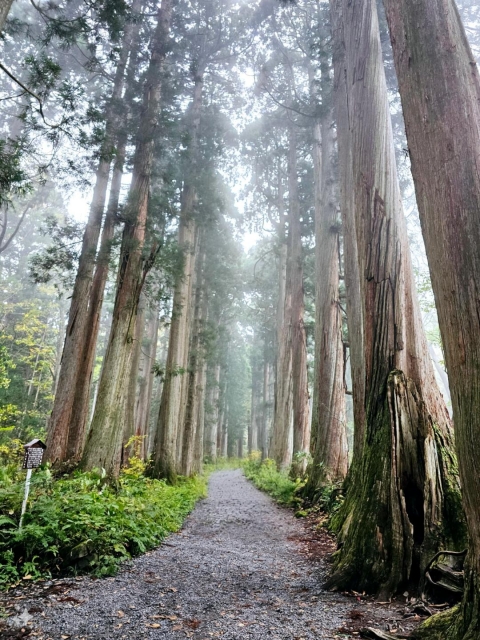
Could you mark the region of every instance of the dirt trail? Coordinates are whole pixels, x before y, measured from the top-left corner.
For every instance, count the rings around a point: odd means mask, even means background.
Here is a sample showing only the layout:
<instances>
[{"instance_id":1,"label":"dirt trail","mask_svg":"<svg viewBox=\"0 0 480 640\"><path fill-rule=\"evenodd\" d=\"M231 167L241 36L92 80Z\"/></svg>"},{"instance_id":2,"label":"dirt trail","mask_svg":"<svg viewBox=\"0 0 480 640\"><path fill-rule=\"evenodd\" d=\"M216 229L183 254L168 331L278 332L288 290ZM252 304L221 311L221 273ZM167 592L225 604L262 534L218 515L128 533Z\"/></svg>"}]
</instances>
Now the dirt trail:
<instances>
[{"instance_id":1,"label":"dirt trail","mask_svg":"<svg viewBox=\"0 0 480 640\"><path fill-rule=\"evenodd\" d=\"M156 550L127 563L116 577L99 580L88 578L53 581L43 596L33 595L17 600L18 627L29 625L33 630L29 636L45 640L78 639L151 639L180 638L237 640L244 638L290 640L358 638L358 632L349 632L355 619L361 619L367 627L373 616L386 622L394 610L374 607L343 596L322 591L323 563L310 561L297 540L305 535L305 527L288 511L277 506L266 496L249 484L239 470L213 473L210 481L208 498L200 503L186 521L184 529Z\"/></svg>"}]
</instances>

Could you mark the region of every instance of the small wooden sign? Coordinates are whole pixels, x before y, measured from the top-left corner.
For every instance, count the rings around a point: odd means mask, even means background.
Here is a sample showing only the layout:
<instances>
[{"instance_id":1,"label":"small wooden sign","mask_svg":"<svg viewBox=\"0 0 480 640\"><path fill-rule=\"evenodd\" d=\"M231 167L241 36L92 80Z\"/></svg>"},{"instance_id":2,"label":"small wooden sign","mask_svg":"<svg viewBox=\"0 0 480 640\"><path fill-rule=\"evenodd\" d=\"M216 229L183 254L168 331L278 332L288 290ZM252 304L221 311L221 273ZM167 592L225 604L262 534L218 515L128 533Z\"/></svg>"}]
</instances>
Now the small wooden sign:
<instances>
[{"instance_id":1,"label":"small wooden sign","mask_svg":"<svg viewBox=\"0 0 480 640\"><path fill-rule=\"evenodd\" d=\"M46 449L46 445L39 439L35 439L30 442L24 445L25 452L24 457L22 469L33 469L39 467L42 463L44 451Z\"/></svg>"}]
</instances>

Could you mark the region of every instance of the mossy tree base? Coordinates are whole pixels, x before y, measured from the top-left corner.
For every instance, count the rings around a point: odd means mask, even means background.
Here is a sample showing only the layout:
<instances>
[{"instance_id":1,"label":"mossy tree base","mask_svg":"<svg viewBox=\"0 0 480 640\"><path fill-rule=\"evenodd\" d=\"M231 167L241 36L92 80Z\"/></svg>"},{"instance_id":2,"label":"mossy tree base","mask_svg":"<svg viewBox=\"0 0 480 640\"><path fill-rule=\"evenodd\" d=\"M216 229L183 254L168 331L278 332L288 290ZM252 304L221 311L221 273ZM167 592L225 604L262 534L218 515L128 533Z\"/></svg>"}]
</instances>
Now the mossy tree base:
<instances>
[{"instance_id":1,"label":"mossy tree base","mask_svg":"<svg viewBox=\"0 0 480 640\"><path fill-rule=\"evenodd\" d=\"M418 589L427 561L441 548L459 549L465 542L465 528L460 504L458 480L455 474L455 460L448 434L434 424L414 383L405 377L403 372L395 370L390 373L384 394L371 403L367 411L368 429L362 460L356 471L342 508L333 521L341 546L336 555L333 573L327 582L327 588L354 589L387 597L404 588Z\"/></svg>"},{"instance_id":2,"label":"mossy tree base","mask_svg":"<svg viewBox=\"0 0 480 640\"><path fill-rule=\"evenodd\" d=\"M479 640L480 636L480 576L470 568L467 560L464 597L461 604L445 612L434 616L423 623L414 633L412 637L415 640Z\"/></svg>"}]
</instances>

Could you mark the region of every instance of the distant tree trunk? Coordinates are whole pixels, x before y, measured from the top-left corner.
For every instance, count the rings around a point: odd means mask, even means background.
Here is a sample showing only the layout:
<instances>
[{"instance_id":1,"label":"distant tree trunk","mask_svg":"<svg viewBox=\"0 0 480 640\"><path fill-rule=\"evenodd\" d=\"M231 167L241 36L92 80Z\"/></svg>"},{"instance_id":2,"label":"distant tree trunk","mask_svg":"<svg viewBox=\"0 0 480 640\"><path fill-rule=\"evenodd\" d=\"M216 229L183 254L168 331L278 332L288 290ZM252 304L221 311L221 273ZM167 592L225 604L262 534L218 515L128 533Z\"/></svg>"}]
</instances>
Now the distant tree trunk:
<instances>
[{"instance_id":1,"label":"distant tree trunk","mask_svg":"<svg viewBox=\"0 0 480 640\"><path fill-rule=\"evenodd\" d=\"M258 394L259 388L259 375L257 350L259 347L258 333L254 333L252 341L251 374L251 406L250 421L248 427L248 438L247 445L249 454L258 449L258 432L259 410Z\"/></svg>"},{"instance_id":2,"label":"distant tree trunk","mask_svg":"<svg viewBox=\"0 0 480 640\"><path fill-rule=\"evenodd\" d=\"M451 617L447 628L435 630L443 623L433 618L419 637L455 640L473 640L480 637L480 475L478 469L480 457L480 420L478 406L480 383L480 318L479 307L480 271L480 229L478 216L480 209L480 81L479 72L456 7L453 0L420 0L413 5L403 0L385 1L404 116L419 210L437 308L452 398L456 443L469 538L464 598L457 617Z\"/></svg>"},{"instance_id":3,"label":"distant tree trunk","mask_svg":"<svg viewBox=\"0 0 480 640\"><path fill-rule=\"evenodd\" d=\"M122 452L122 465L125 465L138 447L138 445L131 445L126 449L126 445L136 433L135 431L138 381L143 339L145 330L145 310L146 300L142 293L138 304L133 335L132 353L130 365L130 370L128 374L126 404L124 414L123 439Z\"/></svg>"},{"instance_id":4,"label":"distant tree trunk","mask_svg":"<svg viewBox=\"0 0 480 640\"><path fill-rule=\"evenodd\" d=\"M149 260L144 262L143 256L154 139L160 103L163 68L166 54L171 14L171 0L163 0L158 12L158 20L152 42L152 53L145 83L142 110L133 163L133 174L125 214L126 221L122 239L116 295L109 340L103 366L95 410L81 465L88 470L97 467L105 469L110 476L117 477L119 470L127 383L126 379L131 365L133 335L138 304L145 276L149 266Z\"/></svg>"},{"instance_id":5,"label":"distant tree trunk","mask_svg":"<svg viewBox=\"0 0 480 640\"><path fill-rule=\"evenodd\" d=\"M221 457L226 458L227 456L229 443L228 432L228 404L226 401L222 417L221 429L221 433L220 452Z\"/></svg>"},{"instance_id":6,"label":"distant tree trunk","mask_svg":"<svg viewBox=\"0 0 480 640\"><path fill-rule=\"evenodd\" d=\"M268 435L269 417L270 413L269 410L270 396L269 392L270 382L270 364L266 358L266 354L264 352L263 373L263 386L262 405L261 428L259 432L259 446L262 456L262 460L268 457ZM266 348L263 350L266 352Z\"/></svg>"},{"instance_id":7,"label":"distant tree trunk","mask_svg":"<svg viewBox=\"0 0 480 640\"><path fill-rule=\"evenodd\" d=\"M289 245L290 249L289 272L288 276L291 280L291 329L293 416L293 448L294 458L291 472L294 477L303 475L306 469L310 442L310 419L307 368L307 358L306 335L304 321L303 255L302 240L302 230L300 216L300 205L298 191L297 149L297 135L294 124L289 130L289 165L288 169L289 201Z\"/></svg>"},{"instance_id":8,"label":"distant tree trunk","mask_svg":"<svg viewBox=\"0 0 480 640\"><path fill-rule=\"evenodd\" d=\"M206 311L204 301L206 294L203 272L205 259L204 249L200 248L196 263L195 289L192 334L189 349L189 363L187 376L188 384L183 435L181 463L179 469L179 473L184 476L191 476L193 472L195 452L196 445L200 445L197 434L198 427L199 405L203 397L203 349L201 341L202 326L204 319L203 315ZM203 432L200 444L203 448Z\"/></svg>"},{"instance_id":9,"label":"distant tree trunk","mask_svg":"<svg viewBox=\"0 0 480 640\"><path fill-rule=\"evenodd\" d=\"M334 145L333 115L330 110L314 127L314 147L313 151L315 184L315 282L316 290L315 313L315 371L312 419L312 442L311 449L313 460L306 489L311 498L322 485L344 479L348 470L348 448L346 426L346 410L344 380L344 349L342 335L342 315L339 303L339 224L335 202L334 186L335 182L333 153Z\"/></svg>"},{"instance_id":10,"label":"distant tree trunk","mask_svg":"<svg viewBox=\"0 0 480 640\"><path fill-rule=\"evenodd\" d=\"M105 205L113 148L115 141L114 136L118 118L115 108L117 102L121 100L125 77L125 70L135 31L135 25L132 21L125 26L123 42L118 61L110 101L107 110L104 138L100 151L100 158L96 173L96 180L88 219L83 238L77 273L72 294L61 365L53 407L49 422L47 440L46 459L53 464L62 463L67 459L67 449L75 395L72 391L76 390L82 365L82 360L88 341L90 329L88 325L89 311L89 299L97 247ZM141 6L141 0L136 0L132 6L133 12L138 12ZM84 440L74 435L74 440Z\"/></svg>"},{"instance_id":11,"label":"distant tree trunk","mask_svg":"<svg viewBox=\"0 0 480 640\"><path fill-rule=\"evenodd\" d=\"M152 402L153 406L149 418L148 432L146 454L146 459L149 460L153 454L155 437L157 429L158 419L158 412L160 405L163 389L163 377L159 376L158 386L155 392L155 396ZM159 360L165 371L168 352L169 336L169 328L165 328L164 334L160 340L163 344Z\"/></svg>"},{"instance_id":12,"label":"distant tree trunk","mask_svg":"<svg viewBox=\"0 0 480 640\"><path fill-rule=\"evenodd\" d=\"M217 455L217 443L219 415L219 395L220 373L220 365L216 364L211 367L213 369L208 376L209 380L207 405L208 409L205 416L204 450L206 459L210 462L215 462Z\"/></svg>"},{"instance_id":13,"label":"distant tree trunk","mask_svg":"<svg viewBox=\"0 0 480 640\"><path fill-rule=\"evenodd\" d=\"M280 468L285 469L291 465L292 457L291 437L292 387L291 313L291 281L287 277L287 269L289 245L286 240L282 182L279 176L278 202L279 216L279 287L277 313L276 365L275 376L275 395L271 450L272 456Z\"/></svg>"},{"instance_id":14,"label":"distant tree trunk","mask_svg":"<svg viewBox=\"0 0 480 640\"><path fill-rule=\"evenodd\" d=\"M13 0L0 0L0 33L3 32L5 24L13 2Z\"/></svg>"},{"instance_id":15,"label":"distant tree trunk","mask_svg":"<svg viewBox=\"0 0 480 640\"><path fill-rule=\"evenodd\" d=\"M381 49L376 6L373 0L344 0L343 9L345 54L345 74L348 97L352 168L357 240L365 323L364 327L366 435L359 469L349 489L338 520L343 522L340 537L342 544L328 586L380 593L383 598L404 588L417 589L427 562L438 549L463 544L458 480L453 471L455 467L449 416L436 383L424 333L416 294L396 169L393 139Z\"/></svg>"},{"instance_id":16,"label":"distant tree trunk","mask_svg":"<svg viewBox=\"0 0 480 640\"><path fill-rule=\"evenodd\" d=\"M142 438L140 452L141 458L145 460L147 456L147 443L148 429L152 399L152 394L154 375L153 367L155 362L158 338L159 320L159 304L155 303L149 311L149 315L146 332L146 344L143 345L139 370L140 381L137 399L136 400L135 433L137 437Z\"/></svg>"},{"instance_id":17,"label":"distant tree trunk","mask_svg":"<svg viewBox=\"0 0 480 640\"><path fill-rule=\"evenodd\" d=\"M177 275L175 286L168 352L162 396L159 412L154 448L154 458L150 472L154 477L165 477L172 483L176 482L177 468L177 448L181 450L179 432L183 427L186 402L187 378L186 371L188 367L189 353L190 322L195 258L196 234L196 225L193 216L197 197L191 174L195 165L197 152L198 132L200 121L203 87L203 72L199 69L195 78L194 94L189 113L189 162L182 195L178 240L184 256L183 271Z\"/></svg>"},{"instance_id":18,"label":"distant tree trunk","mask_svg":"<svg viewBox=\"0 0 480 640\"><path fill-rule=\"evenodd\" d=\"M340 189L340 203L344 248L344 270L348 335L353 401L354 425L354 443L352 469L362 455L366 424L365 409L365 361L363 341L363 308L360 287L360 275L356 231L355 213L352 187L353 181L351 156L352 148L350 136L346 78L345 77L345 48L342 0L330 0L333 44L334 88L334 102L337 127L337 137Z\"/></svg>"}]
</instances>

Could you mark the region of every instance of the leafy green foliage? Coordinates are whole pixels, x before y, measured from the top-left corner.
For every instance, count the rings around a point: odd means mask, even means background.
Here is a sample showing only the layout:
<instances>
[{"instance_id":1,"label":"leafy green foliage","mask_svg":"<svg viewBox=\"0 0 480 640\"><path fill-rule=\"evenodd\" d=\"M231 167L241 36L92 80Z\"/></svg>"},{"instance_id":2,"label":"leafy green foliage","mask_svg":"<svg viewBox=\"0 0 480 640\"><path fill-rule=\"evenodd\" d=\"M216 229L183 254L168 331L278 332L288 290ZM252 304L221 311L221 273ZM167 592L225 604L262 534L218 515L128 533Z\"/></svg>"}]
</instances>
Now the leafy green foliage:
<instances>
[{"instance_id":1,"label":"leafy green foliage","mask_svg":"<svg viewBox=\"0 0 480 640\"><path fill-rule=\"evenodd\" d=\"M243 467L245 475L258 488L272 496L276 502L286 505L291 506L296 502L295 494L298 487L299 483L290 479L286 473L277 470L275 461L271 459L266 459L262 462L257 452L253 452L245 462Z\"/></svg>"},{"instance_id":2,"label":"leafy green foliage","mask_svg":"<svg viewBox=\"0 0 480 640\"><path fill-rule=\"evenodd\" d=\"M170 533L178 530L198 499L206 495L206 481L204 477L180 479L176 486L168 486L165 481L148 479L137 473L123 473L116 487L109 485L99 473L77 473L72 477L54 480L49 469L34 471L28 507L22 530L17 530L24 487L17 470L13 478L0 476L0 587L8 587L27 575L36 578L54 573L91 572L98 576L113 574L121 561L144 552L158 545Z\"/></svg>"}]
</instances>

